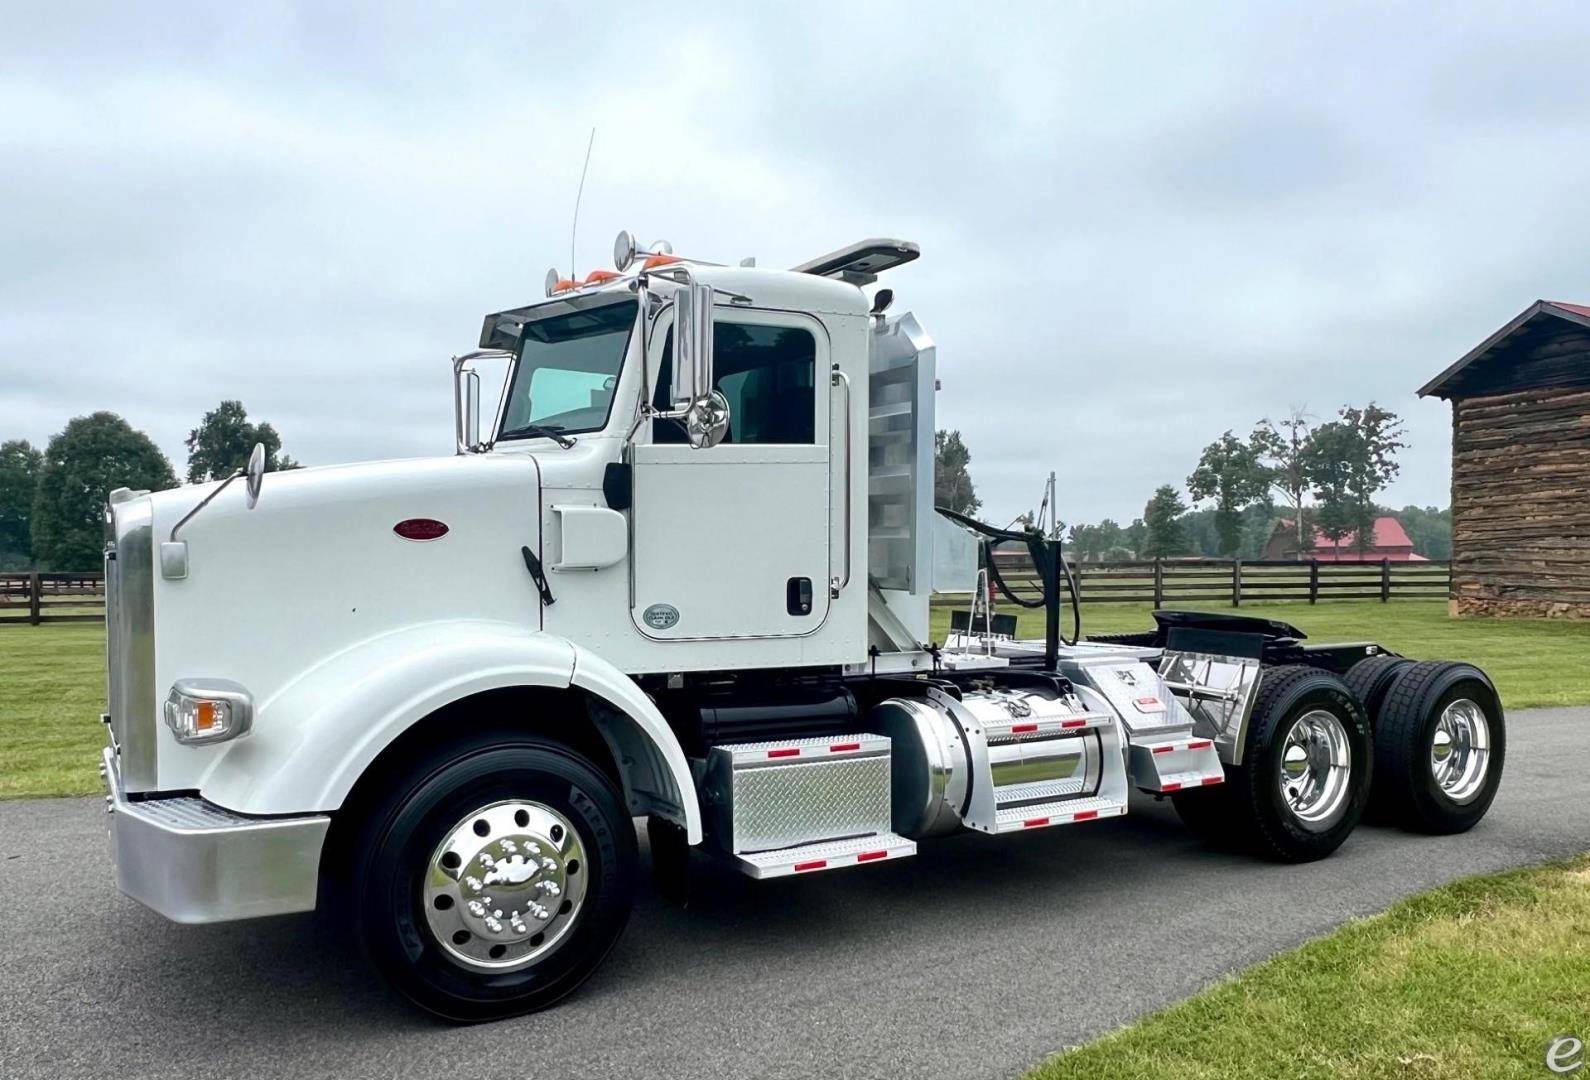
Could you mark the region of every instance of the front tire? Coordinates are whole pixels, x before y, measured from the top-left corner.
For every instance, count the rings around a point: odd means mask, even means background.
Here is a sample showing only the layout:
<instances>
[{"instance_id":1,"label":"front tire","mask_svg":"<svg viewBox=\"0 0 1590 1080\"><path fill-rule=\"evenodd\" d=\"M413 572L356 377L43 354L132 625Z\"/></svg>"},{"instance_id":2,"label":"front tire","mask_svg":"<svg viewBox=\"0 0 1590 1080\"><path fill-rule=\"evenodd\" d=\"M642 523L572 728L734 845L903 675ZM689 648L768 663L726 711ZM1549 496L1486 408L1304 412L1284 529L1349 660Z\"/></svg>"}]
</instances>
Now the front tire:
<instances>
[{"instance_id":1,"label":"front tire","mask_svg":"<svg viewBox=\"0 0 1590 1080\"><path fill-rule=\"evenodd\" d=\"M423 1008L459 1023L491 1020L546 1008L573 990L593 972L613 946L628 919L634 896L637 858L635 834L621 794L599 768L563 746L520 734L483 733L412 769L373 810L357 845L350 900L355 932L368 956L401 993Z\"/></svg>"}]
</instances>

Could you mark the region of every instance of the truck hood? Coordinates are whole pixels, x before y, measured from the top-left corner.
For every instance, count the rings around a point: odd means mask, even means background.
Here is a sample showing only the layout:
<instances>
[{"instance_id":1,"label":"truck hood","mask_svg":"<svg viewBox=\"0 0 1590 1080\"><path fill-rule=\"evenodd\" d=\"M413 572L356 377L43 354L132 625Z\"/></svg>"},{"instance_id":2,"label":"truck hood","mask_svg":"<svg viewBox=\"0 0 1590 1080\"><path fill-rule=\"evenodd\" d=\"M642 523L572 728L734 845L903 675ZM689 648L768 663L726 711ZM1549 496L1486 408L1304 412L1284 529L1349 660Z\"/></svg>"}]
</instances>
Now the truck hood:
<instances>
[{"instance_id":1,"label":"truck hood","mask_svg":"<svg viewBox=\"0 0 1590 1080\"><path fill-rule=\"evenodd\" d=\"M225 678L245 686L261 708L314 666L369 639L424 624L469 617L523 626L527 633L541 628L540 598L526 569L520 548L541 549L541 479L535 454L518 453L397 460L268 473L255 509L247 509L244 485L236 481L184 526L178 535L188 545L188 577L162 578L157 552L174 525L217 486L197 485L147 496L152 519L155 688L160 701L178 678ZM159 783L164 789L198 787L210 748L181 747L172 742L159 748ZM437 522L422 529L398 530L400 522ZM124 503L117 518L134 516Z\"/></svg>"}]
</instances>

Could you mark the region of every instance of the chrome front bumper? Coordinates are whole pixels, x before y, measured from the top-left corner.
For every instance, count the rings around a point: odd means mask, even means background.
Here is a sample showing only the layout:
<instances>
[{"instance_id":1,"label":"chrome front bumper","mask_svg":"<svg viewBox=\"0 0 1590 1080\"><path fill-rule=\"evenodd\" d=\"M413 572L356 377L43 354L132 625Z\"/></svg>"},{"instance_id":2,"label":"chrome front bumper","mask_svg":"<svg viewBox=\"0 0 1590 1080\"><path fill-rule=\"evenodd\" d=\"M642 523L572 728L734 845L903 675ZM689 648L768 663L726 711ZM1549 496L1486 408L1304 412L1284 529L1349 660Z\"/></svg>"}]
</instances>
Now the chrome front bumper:
<instances>
[{"instance_id":1,"label":"chrome front bumper","mask_svg":"<svg viewBox=\"0 0 1590 1080\"><path fill-rule=\"evenodd\" d=\"M178 923L209 923L312 910L316 903L320 855L331 818L322 814L277 818L256 818L235 814L193 795L129 800L122 788L116 754L105 748L102 769L108 790L111 848L120 891Z\"/></svg>"}]
</instances>

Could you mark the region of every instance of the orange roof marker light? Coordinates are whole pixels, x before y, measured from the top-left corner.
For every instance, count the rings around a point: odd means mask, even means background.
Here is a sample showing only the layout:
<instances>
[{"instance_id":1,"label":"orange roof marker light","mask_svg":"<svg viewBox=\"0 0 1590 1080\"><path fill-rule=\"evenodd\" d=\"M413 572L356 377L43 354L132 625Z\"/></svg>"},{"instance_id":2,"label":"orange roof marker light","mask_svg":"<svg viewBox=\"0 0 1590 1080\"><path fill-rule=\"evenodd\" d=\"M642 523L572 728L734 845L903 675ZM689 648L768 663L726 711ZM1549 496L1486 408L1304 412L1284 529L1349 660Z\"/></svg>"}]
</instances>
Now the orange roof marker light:
<instances>
[{"instance_id":1,"label":"orange roof marker light","mask_svg":"<svg viewBox=\"0 0 1590 1080\"><path fill-rule=\"evenodd\" d=\"M578 283L570 278L562 278L556 268L551 268L545 278L545 292L549 297L578 287Z\"/></svg>"},{"instance_id":2,"label":"orange roof marker light","mask_svg":"<svg viewBox=\"0 0 1590 1080\"><path fill-rule=\"evenodd\" d=\"M617 272L604 270L593 270L585 278L583 284L587 286L599 284L604 284L610 281L618 279L621 275Z\"/></svg>"}]
</instances>

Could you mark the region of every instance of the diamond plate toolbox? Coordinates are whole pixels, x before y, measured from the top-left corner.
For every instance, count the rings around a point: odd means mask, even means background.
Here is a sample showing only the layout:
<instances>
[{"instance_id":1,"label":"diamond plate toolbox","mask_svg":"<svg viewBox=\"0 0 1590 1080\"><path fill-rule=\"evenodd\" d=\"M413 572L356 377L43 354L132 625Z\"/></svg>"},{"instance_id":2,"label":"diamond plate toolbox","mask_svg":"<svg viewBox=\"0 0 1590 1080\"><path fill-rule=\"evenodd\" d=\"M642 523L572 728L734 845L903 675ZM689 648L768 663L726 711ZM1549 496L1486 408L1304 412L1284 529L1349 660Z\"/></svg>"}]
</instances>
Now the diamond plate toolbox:
<instances>
[{"instance_id":1,"label":"diamond plate toolbox","mask_svg":"<svg viewBox=\"0 0 1590 1080\"><path fill-rule=\"evenodd\" d=\"M703 791L713 834L728 852L742 854L885 832L891 827L890 748L888 737L864 734L717 746L710 750Z\"/></svg>"}]
</instances>

